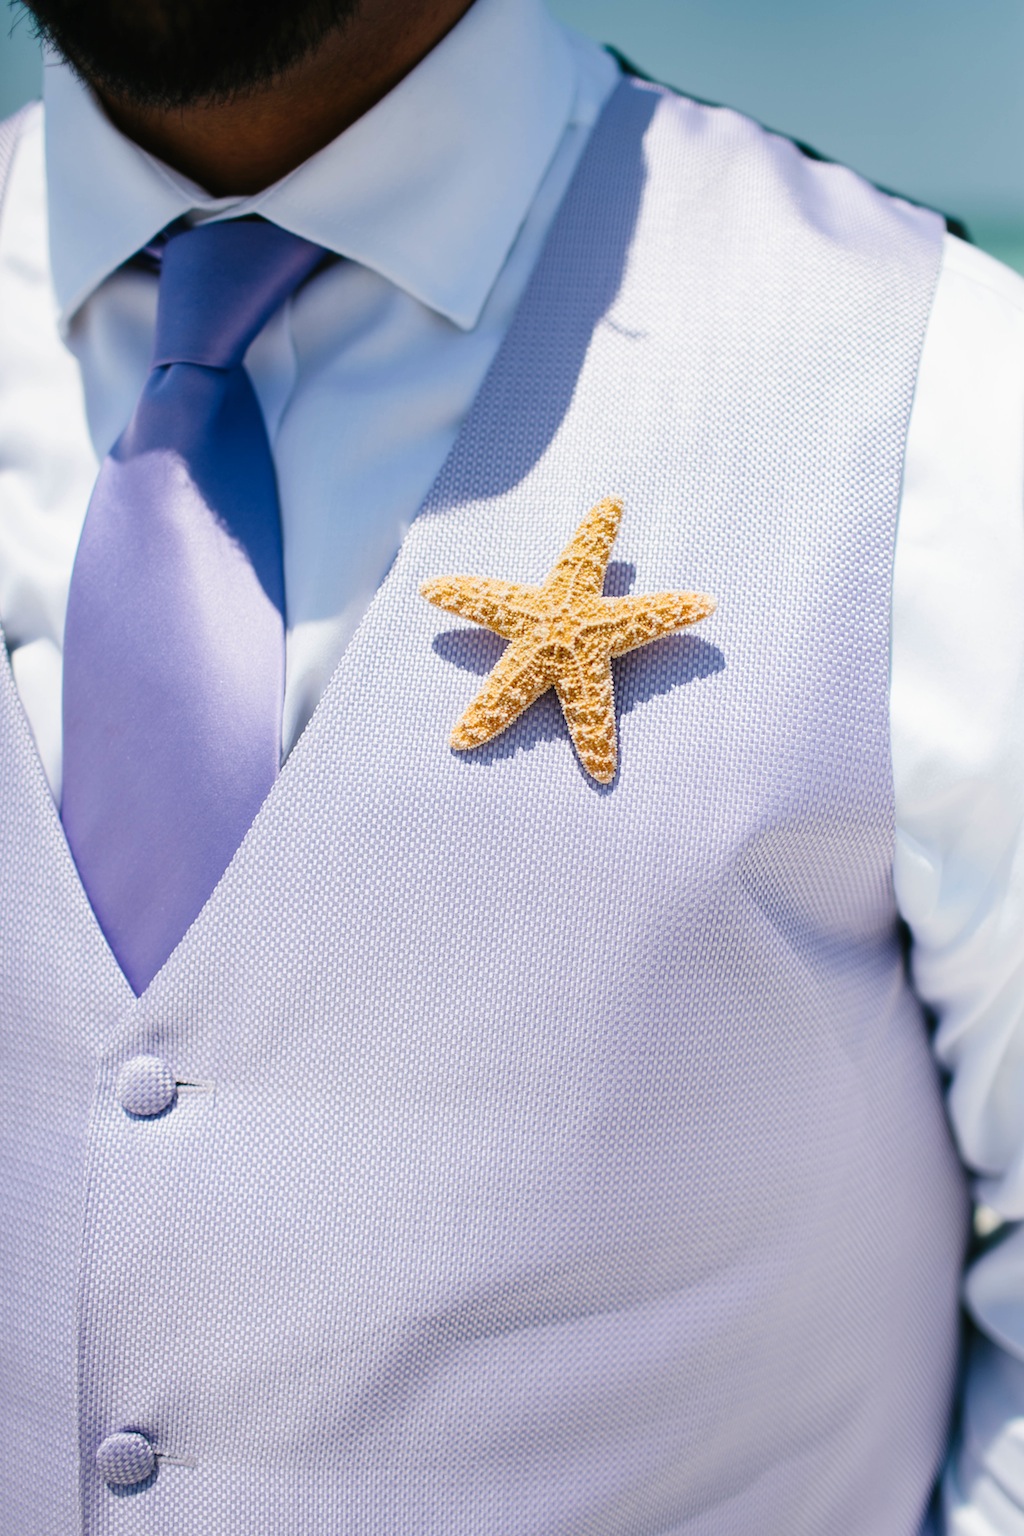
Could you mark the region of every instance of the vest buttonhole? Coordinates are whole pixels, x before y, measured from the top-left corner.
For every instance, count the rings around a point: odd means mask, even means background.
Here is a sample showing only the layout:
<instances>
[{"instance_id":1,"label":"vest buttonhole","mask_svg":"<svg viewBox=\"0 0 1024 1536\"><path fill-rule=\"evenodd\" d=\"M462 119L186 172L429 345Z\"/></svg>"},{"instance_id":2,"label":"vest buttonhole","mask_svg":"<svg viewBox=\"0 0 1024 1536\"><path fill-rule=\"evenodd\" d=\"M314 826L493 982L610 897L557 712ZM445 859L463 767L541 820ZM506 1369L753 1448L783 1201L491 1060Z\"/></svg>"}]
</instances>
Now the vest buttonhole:
<instances>
[{"instance_id":1,"label":"vest buttonhole","mask_svg":"<svg viewBox=\"0 0 1024 1536\"><path fill-rule=\"evenodd\" d=\"M189 1455L181 1455L171 1452L156 1450L155 1454L158 1461L165 1464L194 1468L197 1464L196 1456Z\"/></svg>"}]
</instances>

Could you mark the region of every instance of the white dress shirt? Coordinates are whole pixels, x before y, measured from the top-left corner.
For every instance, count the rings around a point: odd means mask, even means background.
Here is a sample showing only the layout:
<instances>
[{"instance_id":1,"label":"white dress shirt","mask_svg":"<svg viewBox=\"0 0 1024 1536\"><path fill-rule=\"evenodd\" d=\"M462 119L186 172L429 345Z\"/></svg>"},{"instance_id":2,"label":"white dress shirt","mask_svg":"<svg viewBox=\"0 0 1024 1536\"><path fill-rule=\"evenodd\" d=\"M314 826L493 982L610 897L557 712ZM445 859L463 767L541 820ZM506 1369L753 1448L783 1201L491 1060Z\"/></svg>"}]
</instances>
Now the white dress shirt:
<instances>
[{"instance_id":1,"label":"white dress shirt","mask_svg":"<svg viewBox=\"0 0 1024 1536\"><path fill-rule=\"evenodd\" d=\"M261 195L215 200L121 136L66 66L47 62L44 111L31 122L18 147L0 230L0 611L16 681L55 797L61 794L61 641L72 562L98 464L127 423L148 370L156 305L157 279L122 264L172 220L259 214L345 258L327 268L283 308L253 345L246 360L267 421L279 479L289 632L282 752L292 747L439 469L502 339L590 131L618 77L610 56L551 20L540 0L481 0L394 91L330 145ZM891 726L897 816L896 897L912 935L916 985L939 1017L935 1053L951 1075L949 1107L963 1157L978 1176L979 1199L1010 1223L1024 1218L1024 281L982 253L948 236L910 426L894 573ZM1024 1531L1024 1364L1024 1253L1013 1235L967 1277L974 1316L1011 1358L1010 1381L987 1388L1003 1452L1019 1470L1019 1492L949 1480L949 1530L957 1536Z\"/></svg>"}]
</instances>

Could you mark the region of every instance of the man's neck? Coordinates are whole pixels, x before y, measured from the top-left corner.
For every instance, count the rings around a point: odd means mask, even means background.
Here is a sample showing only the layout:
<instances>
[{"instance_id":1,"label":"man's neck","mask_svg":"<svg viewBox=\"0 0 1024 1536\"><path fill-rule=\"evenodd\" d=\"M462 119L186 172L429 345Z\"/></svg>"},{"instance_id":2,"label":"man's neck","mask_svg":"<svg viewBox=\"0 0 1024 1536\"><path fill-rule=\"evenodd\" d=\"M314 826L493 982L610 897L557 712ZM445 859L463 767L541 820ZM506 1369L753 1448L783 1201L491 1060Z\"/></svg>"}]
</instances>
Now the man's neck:
<instances>
[{"instance_id":1,"label":"man's neck","mask_svg":"<svg viewBox=\"0 0 1024 1536\"><path fill-rule=\"evenodd\" d=\"M336 137L392 89L439 42L469 8L473 0L432 0L414 6L407 0L365 0L358 13L344 28L331 34L316 52L290 69L271 84L236 100L169 109L142 107L102 94L103 105L114 124L135 142L215 195L250 195L275 182Z\"/></svg>"}]
</instances>

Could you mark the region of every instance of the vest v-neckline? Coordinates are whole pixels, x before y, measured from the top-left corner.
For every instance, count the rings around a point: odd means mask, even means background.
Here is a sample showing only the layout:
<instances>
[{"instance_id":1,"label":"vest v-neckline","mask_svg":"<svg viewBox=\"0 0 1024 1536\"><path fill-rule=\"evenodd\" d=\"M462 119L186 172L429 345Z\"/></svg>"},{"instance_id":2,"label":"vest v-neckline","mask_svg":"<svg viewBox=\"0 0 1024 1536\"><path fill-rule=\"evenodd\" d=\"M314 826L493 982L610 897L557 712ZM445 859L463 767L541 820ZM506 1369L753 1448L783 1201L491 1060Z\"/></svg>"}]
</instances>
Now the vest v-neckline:
<instances>
[{"instance_id":1,"label":"vest v-neckline","mask_svg":"<svg viewBox=\"0 0 1024 1536\"><path fill-rule=\"evenodd\" d=\"M135 1001L134 995L93 912L78 874L30 724L16 684L3 630L0 625L0 729L4 729L4 716L18 736L21 749L18 754L25 768L24 783L31 786L42 831L50 845L40 852L42 858L51 858L55 868L55 879L64 889L64 894L82 911L89 944L95 944L105 986L109 980L115 1008L121 1009Z\"/></svg>"},{"instance_id":2,"label":"vest v-neckline","mask_svg":"<svg viewBox=\"0 0 1024 1536\"><path fill-rule=\"evenodd\" d=\"M605 183L615 173L608 145L621 135L633 135L635 154L641 155L643 137L658 105L657 93L624 77L606 103L570 183L506 335L444 463L412 521L392 563L340 657L317 706L282 766L280 773L200 912L142 993L134 995L90 907L91 922L130 1007L148 996L170 969L176 969L190 937L205 920L241 855L322 746L324 705L352 683L356 669L365 663L366 640L379 626L405 570L440 519L454 517L483 500L497 498L523 478L535 456L544 450L567 411L593 330L617 295L639 203L623 205ZM577 316L570 348L559 360L559 378L544 377L547 411L537 412L537 431L518 434L503 462L486 466L483 484L474 451L483 425L496 410L509 409L511 395L526 410L533 403L520 397L538 337L545 329L545 315L560 303L558 288L566 305L582 290L591 299ZM8 694L36 775L46 793L54 854L76 884L81 900L88 903L20 696L0 624L0 686ZM592 233L595 210L608 208L612 234L603 247L581 241L581 228ZM598 266L597 282L579 282L579 262L585 260Z\"/></svg>"}]
</instances>

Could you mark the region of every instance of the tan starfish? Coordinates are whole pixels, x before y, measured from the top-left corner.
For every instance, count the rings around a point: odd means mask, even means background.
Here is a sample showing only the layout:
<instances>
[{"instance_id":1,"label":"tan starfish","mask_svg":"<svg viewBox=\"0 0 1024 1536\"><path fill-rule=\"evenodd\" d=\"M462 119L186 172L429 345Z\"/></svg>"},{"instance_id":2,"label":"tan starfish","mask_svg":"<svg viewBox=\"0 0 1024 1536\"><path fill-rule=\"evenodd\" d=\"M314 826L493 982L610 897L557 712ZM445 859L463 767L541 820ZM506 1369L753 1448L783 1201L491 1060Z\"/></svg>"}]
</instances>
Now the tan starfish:
<instances>
[{"instance_id":1,"label":"tan starfish","mask_svg":"<svg viewBox=\"0 0 1024 1536\"><path fill-rule=\"evenodd\" d=\"M459 751L478 747L502 732L551 686L555 687L574 746L586 770L600 783L610 783L616 772L617 750L611 659L701 620L715 610L715 600L701 593L683 592L617 597L602 596L607 566L622 514L622 502L608 497L590 511L544 582L538 586L467 576L442 577L424 582L419 591L433 604L492 630L510 642L481 690L454 727L450 745Z\"/></svg>"}]
</instances>

